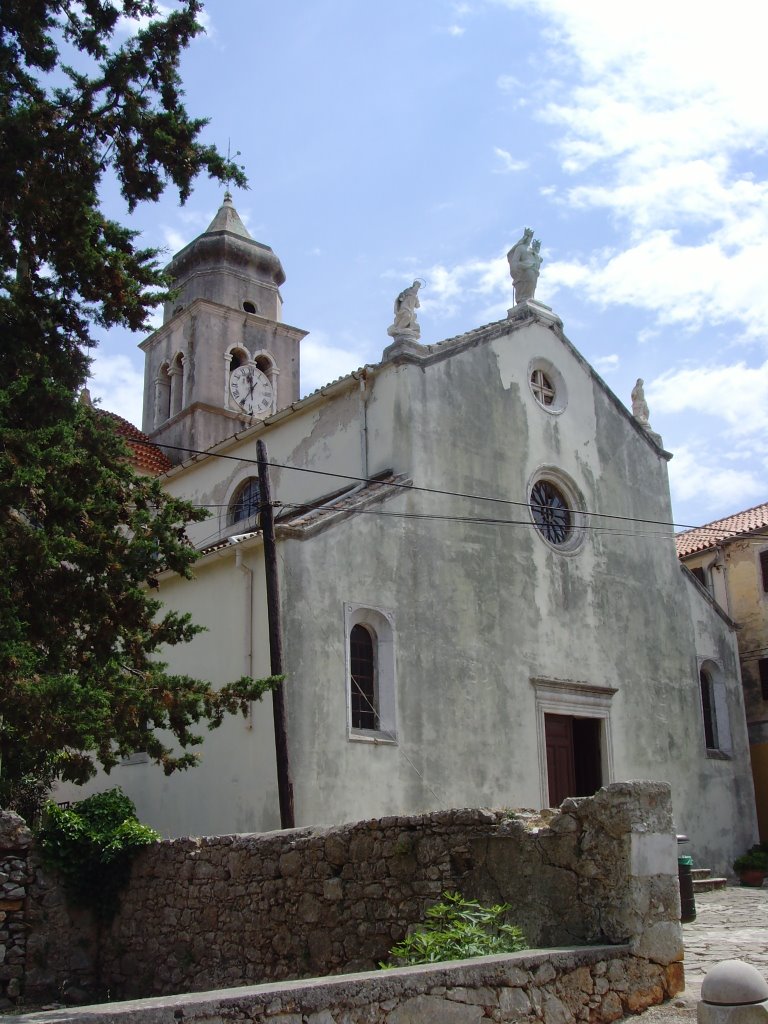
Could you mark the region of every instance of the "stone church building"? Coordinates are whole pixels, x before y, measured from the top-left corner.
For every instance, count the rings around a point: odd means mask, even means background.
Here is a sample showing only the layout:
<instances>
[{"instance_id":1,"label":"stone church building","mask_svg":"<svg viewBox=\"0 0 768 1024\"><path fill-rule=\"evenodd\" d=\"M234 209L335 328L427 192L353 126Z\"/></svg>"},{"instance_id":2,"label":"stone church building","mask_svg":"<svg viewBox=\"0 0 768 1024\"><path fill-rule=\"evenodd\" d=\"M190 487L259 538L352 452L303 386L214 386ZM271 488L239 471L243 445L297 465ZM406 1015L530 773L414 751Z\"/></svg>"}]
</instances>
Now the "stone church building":
<instances>
[{"instance_id":1,"label":"stone church building","mask_svg":"<svg viewBox=\"0 0 768 1024\"><path fill-rule=\"evenodd\" d=\"M189 530L201 553L194 582L161 575L159 596L170 607L189 611L208 630L167 656L173 669L225 683L242 675L268 676L270 667L256 459L257 440L264 440L272 466L286 675L287 736L298 826L461 806L543 807L621 779L670 781L678 831L688 833L696 861L721 870L756 839L755 811L734 624L698 587L676 558L667 472L668 454L643 420L634 418L565 336L560 318L534 299L519 301L505 319L433 345L420 345L417 330L395 331L381 359L299 399L299 353L304 332L283 322L280 291L285 275L275 252L250 237L228 196L208 229L175 256L170 266L179 290L159 329L141 345L146 358L143 430L175 464L163 477L168 491L210 508L213 517ZM270 696L246 719L232 718L205 739L199 768L167 778L139 752L109 776L135 800L141 817L167 835L248 832L280 827ZM709 713L717 718L715 748L706 736L699 675L712 679Z\"/></svg>"}]
</instances>

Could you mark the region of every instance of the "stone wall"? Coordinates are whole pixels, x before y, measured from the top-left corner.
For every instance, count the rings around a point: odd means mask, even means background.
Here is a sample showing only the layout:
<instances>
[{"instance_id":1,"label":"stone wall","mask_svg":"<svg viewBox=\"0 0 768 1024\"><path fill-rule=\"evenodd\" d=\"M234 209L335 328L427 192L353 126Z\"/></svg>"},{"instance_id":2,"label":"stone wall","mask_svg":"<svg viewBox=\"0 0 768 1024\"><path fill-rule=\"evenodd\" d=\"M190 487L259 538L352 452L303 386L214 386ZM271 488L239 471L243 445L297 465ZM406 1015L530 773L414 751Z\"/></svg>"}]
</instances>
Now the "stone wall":
<instances>
[{"instance_id":1,"label":"stone wall","mask_svg":"<svg viewBox=\"0 0 768 1024\"><path fill-rule=\"evenodd\" d=\"M627 946L516 954L385 972L375 972L206 993L81 1008L77 1012L78 1024L174 1024L181 1019L188 1024L219 1024L235 1021L269 1024L477 1024L481 1022L515 1022L519 1024L576 1024L608 1024L626 1014L636 1013L682 990L682 965L677 963L665 967L630 954ZM54 1024L72 1021L72 1010L22 1016L18 1024Z\"/></svg>"},{"instance_id":2,"label":"stone wall","mask_svg":"<svg viewBox=\"0 0 768 1024\"><path fill-rule=\"evenodd\" d=\"M621 783L607 787L591 798L565 800L560 810L541 813L456 810L276 833L170 840L141 851L113 927L98 937L84 915L72 914L52 880L40 874L28 901L30 967L27 973L27 997L65 992L74 1000L97 986L117 998L192 991L372 969L445 889L457 889L467 896L511 903L510 918L522 926L532 947L628 942L632 954L663 968L682 959L675 847L668 786L657 783Z\"/></svg>"},{"instance_id":3,"label":"stone wall","mask_svg":"<svg viewBox=\"0 0 768 1024\"><path fill-rule=\"evenodd\" d=\"M0 813L0 1008L10 1005L18 998L22 990L27 958L27 926L25 918L25 906L30 883L33 879L33 870L29 861L29 855L32 844L32 834L20 817L12 812Z\"/></svg>"}]
</instances>

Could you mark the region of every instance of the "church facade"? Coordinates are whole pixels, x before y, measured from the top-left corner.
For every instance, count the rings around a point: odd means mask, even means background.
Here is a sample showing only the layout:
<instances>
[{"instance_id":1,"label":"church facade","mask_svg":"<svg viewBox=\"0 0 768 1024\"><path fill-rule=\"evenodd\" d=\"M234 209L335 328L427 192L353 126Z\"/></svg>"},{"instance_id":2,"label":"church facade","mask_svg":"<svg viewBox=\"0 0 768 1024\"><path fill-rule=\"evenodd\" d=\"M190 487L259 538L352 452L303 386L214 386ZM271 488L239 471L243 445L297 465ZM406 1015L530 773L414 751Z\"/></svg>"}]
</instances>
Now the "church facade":
<instances>
[{"instance_id":1,"label":"church facade","mask_svg":"<svg viewBox=\"0 0 768 1024\"><path fill-rule=\"evenodd\" d=\"M243 675L266 676L270 669L256 444L267 444L275 509L286 682L287 738L298 826L461 806L543 807L628 778L670 781L678 830L689 835L696 862L722 870L756 838L754 802L734 625L700 590L676 558L665 453L660 439L626 409L568 340L555 313L531 299L519 301L507 318L435 345L420 345L414 332L396 333L381 359L299 400L299 350L303 332L282 322L279 289L284 273L274 252L250 238L228 197L207 232L186 247L170 264L180 287L160 329L142 345L146 358L144 430L175 463L164 479L168 491L210 508L213 516L189 531L202 553L192 582L161 575L159 597L208 628L191 643L167 652L171 667L222 683ZM109 777L135 800L141 817L167 835L260 831L280 827L270 697L245 720L234 718L206 737L199 768L167 778L138 754ZM706 735L700 684L703 669L711 679L717 746Z\"/></svg>"}]
</instances>

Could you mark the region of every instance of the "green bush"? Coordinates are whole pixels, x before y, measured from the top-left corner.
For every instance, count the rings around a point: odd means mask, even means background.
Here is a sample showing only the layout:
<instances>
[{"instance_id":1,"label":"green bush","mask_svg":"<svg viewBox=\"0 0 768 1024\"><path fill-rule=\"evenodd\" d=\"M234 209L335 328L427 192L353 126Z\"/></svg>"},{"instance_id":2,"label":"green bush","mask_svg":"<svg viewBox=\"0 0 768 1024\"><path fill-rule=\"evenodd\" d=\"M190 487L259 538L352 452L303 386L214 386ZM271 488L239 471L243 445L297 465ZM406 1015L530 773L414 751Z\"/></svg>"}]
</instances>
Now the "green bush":
<instances>
[{"instance_id":1,"label":"green bush","mask_svg":"<svg viewBox=\"0 0 768 1024\"><path fill-rule=\"evenodd\" d=\"M379 964L384 969L520 951L528 947L520 927L504 923L504 917L511 908L508 903L486 907L474 900L467 900L458 892L443 892L442 901L426 910L426 922L390 950L391 961Z\"/></svg>"},{"instance_id":2,"label":"green bush","mask_svg":"<svg viewBox=\"0 0 768 1024\"><path fill-rule=\"evenodd\" d=\"M746 853L742 855L733 862L733 870L737 873L747 870L753 870L762 871L768 873L768 853L765 852L760 844L756 844Z\"/></svg>"},{"instance_id":3,"label":"green bush","mask_svg":"<svg viewBox=\"0 0 768 1024\"><path fill-rule=\"evenodd\" d=\"M129 877L131 861L139 849L160 839L157 832L137 820L134 804L118 787L92 796L64 809L49 801L46 805L43 824L38 830L37 835L45 862L60 871L69 897L75 904L89 908L100 921L109 921L119 906L119 894Z\"/></svg>"}]
</instances>

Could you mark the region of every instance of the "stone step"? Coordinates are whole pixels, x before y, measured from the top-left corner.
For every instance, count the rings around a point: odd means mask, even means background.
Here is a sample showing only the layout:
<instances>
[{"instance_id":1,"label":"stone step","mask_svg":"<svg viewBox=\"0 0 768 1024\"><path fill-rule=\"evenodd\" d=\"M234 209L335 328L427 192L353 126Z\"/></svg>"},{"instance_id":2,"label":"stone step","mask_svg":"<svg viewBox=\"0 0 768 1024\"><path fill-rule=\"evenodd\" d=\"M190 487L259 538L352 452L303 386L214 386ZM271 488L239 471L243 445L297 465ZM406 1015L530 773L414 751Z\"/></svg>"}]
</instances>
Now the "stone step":
<instances>
[{"instance_id":1,"label":"stone step","mask_svg":"<svg viewBox=\"0 0 768 1024\"><path fill-rule=\"evenodd\" d=\"M727 879L722 877L707 877L702 879L693 878L693 887L694 893L709 892L726 888L727 884Z\"/></svg>"},{"instance_id":2,"label":"stone step","mask_svg":"<svg viewBox=\"0 0 768 1024\"><path fill-rule=\"evenodd\" d=\"M704 879L711 877L711 869L707 868L692 868L691 873L693 880Z\"/></svg>"}]
</instances>

